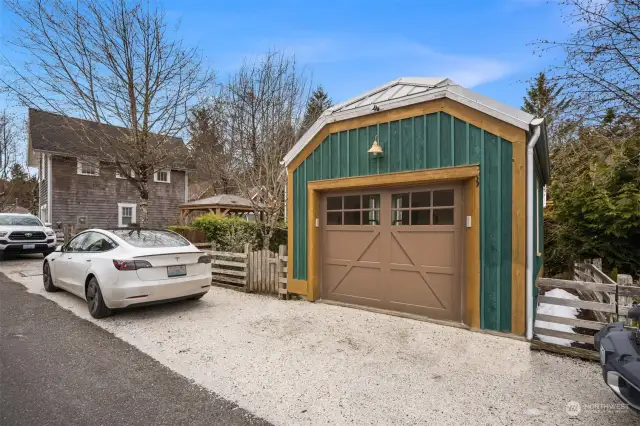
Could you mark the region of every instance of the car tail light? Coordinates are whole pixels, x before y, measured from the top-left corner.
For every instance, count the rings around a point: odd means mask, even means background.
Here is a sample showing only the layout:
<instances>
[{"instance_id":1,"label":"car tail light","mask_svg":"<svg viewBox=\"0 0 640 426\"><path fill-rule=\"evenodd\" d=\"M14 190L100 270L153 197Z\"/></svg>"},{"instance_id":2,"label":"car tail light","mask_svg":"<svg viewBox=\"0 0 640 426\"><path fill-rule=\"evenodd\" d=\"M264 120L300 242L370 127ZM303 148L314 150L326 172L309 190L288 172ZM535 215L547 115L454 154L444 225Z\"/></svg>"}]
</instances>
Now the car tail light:
<instances>
[{"instance_id":1,"label":"car tail light","mask_svg":"<svg viewBox=\"0 0 640 426\"><path fill-rule=\"evenodd\" d=\"M206 255L199 257L198 262L199 263L210 264L212 260L211 256L207 255Z\"/></svg>"},{"instance_id":2,"label":"car tail light","mask_svg":"<svg viewBox=\"0 0 640 426\"><path fill-rule=\"evenodd\" d=\"M115 268L121 271L126 270L136 270L144 268L151 268L152 266L148 261L140 260L115 260L114 258L113 263Z\"/></svg>"}]
</instances>

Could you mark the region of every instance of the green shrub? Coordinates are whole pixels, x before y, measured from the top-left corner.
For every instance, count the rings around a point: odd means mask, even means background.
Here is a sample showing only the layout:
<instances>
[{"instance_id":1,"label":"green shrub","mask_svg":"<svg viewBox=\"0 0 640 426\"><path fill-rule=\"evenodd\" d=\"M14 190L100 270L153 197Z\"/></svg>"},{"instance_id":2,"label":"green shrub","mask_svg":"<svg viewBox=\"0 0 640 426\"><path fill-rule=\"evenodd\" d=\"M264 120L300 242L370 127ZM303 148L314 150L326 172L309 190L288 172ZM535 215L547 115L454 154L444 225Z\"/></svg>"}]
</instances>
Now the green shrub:
<instances>
[{"instance_id":1,"label":"green shrub","mask_svg":"<svg viewBox=\"0 0 640 426\"><path fill-rule=\"evenodd\" d=\"M263 238L260 226L257 222L248 221L242 218L231 216L222 216L210 213L196 218L190 227L180 227L182 226L168 227L172 230L181 229L196 229L205 233L208 240L216 244L216 248L221 251L242 252L246 243L251 244L254 250L263 248ZM269 247L271 251L277 252L280 244L287 245L287 235L286 224L279 224L277 228L273 232Z\"/></svg>"},{"instance_id":2,"label":"green shrub","mask_svg":"<svg viewBox=\"0 0 640 426\"><path fill-rule=\"evenodd\" d=\"M194 228L190 226L180 225L174 225L172 226L168 226L167 229L171 231L179 233L182 231L190 231L194 229Z\"/></svg>"}]
</instances>

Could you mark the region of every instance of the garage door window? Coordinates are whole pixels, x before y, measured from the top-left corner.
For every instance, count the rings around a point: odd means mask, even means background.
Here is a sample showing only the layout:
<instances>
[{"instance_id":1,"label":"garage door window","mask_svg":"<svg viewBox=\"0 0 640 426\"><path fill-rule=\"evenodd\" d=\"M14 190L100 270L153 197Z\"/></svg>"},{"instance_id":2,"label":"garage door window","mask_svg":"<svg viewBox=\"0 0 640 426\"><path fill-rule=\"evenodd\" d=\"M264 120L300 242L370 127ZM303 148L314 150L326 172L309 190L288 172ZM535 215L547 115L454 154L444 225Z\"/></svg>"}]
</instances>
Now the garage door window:
<instances>
[{"instance_id":1,"label":"garage door window","mask_svg":"<svg viewBox=\"0 0 640 426\"><path fill-rule=\"evenodd\" d=\"M327 225L379 225L380 217L380 194L367 194L365 195L359 195L337 196L327 198Z\"/></svg>"},{"instance_id":2,"label":"garage door window","mask_svg":"<svg viewBox=\"0 0 640 426\"><path fill-rule=\"evenodd\" d=\"M454 222L454 190L438 190L436 191L429 191L409 192L392 194L392 225L396 226L413 225L452 225Z\"/></svg>"}]
</instances>

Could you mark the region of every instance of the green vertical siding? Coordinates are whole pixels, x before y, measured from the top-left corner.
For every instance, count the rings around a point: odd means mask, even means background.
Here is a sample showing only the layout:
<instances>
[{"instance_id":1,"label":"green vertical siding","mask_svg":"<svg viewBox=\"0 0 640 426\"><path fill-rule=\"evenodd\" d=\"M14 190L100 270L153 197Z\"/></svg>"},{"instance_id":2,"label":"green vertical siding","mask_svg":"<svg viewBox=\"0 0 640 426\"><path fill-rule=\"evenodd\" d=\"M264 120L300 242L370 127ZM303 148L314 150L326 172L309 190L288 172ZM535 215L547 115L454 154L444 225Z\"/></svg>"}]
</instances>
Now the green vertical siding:
<instances>
[{"instance_id":1,"label":"green vertical siding","mask_svg":"<svg viewBox=\"0 0 640 426\"><path fill-rule=\"evenodd\" d=\"M500 141L495 135L484 132L484 149L483 162L484 170L483 185L484 193L481 197L484 207L484 216L482 220L484 240L482 250L484 254L483 270L485 279L481 282L481 293L485 296L481 308L481 312L495 312L495 315L481 317L481 324L484 329L499 330L500 302L499 270L500 248L500 224L501 220L500 199L499 149Z\"/></svg>"},{"instance_id":2,"label":"green vertical siding","mask_svg":"<svg viewBox=\"0 0 640 426\"><path fill-rule=\"evenodd\" d=\"M440 112L331 134L315 150L293 173L294 233L294 279L307 279L307 206L306 185L308 181L350 176L363 176L384 173L473 164L480 164L481 172L480 180L481 218L480 238L481 242L481 324L484 329L511 331L511 260L512 150L511 143L443 112ZM372 159L367 152L376 135L385 155L379 159Z\"/></svg>"},{"instance_id":3,"label":"green vertical siding","mask_svg":"<svg viewBox=\"0 0 640 426\"><path fill-rule=\"evenodd\" d=\"M448 167L453 166L453 143L452 139L453 135L452 128L452 117L445 113L441 113L440 122L440 141L439 148L440 162L439 167Z\"/></svg>"},{"instance_id":4,"label":"green vertical siding","mask_svg":"<svg viewBox=\"0 0 640 426\"><path fill-rule=\"evenodd\" d=\"M512 301L511 294L512 260L512 148L512 143L501 139L501 153L499 167L500 165L500 209L501 213L500 234L500 262L499 266L500 280L500 305L501 305L499 326L501 331L511 331L511 305Z\"/></svg>"}]
</instances>

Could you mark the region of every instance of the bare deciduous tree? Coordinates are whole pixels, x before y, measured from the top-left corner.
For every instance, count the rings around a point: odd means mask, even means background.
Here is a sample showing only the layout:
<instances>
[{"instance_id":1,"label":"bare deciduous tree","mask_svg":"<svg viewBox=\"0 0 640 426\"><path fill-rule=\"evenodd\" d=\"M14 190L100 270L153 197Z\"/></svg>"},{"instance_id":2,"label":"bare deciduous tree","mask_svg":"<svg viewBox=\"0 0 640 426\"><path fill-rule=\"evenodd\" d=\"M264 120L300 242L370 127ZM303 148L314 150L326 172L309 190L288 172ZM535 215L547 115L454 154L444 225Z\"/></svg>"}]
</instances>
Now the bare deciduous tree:
<instances>
[{"instance_id":1,"label":"bare deciduous tree","mask_svg":"<svg viewBox=\"0 0 640 426\"><path fill-rule=\"evenodd\" d=\"M228 85L227 111L229 115L229 124L228 136L237 153L238 162L243 167L234 174L235 182L240 193L252 201L255 210L261 214L261 224L264 240L264 248L268 248L275 228L283 217L285 205L286 171L280 162L296 141L296 136L302 123L308 92L307 81L296 65L295 59L276 52L270 52L261 61L254 63L245 63L231 79Z\"/></svg>"},{"instance_id":2,"label":"bare deciduous tree","mask_svg":"<svg viewBox=\"0 0 640 426\"><path fill-rule=\"evenodd\" d=\"M11 168L18 162L18 146L19 130L14 116L10 114L5 110L5 111L0 112L0 179L6 179L9 177Z\"/></svg>"},{"instance_id":3,"label":"bare deciduous tree","mask_svg":"<svg viewBox=\"0 0 640 426\"><path fill-rule=\"evenodd\" d=\"M564 88L564 95L571 95L571 118L578 121L603 118L612 108L617 114L637 117L640 113L640 32L640 3L636 0L560 0L566 24L577 29L567 41L539 40L538 45L542 51L562 49L565 59L563 63L551 70L555 80Z\"/></svg>"},{"instance_id":4,"label":"bare deciduous tree","mask_svg":"<svg viewBox=\"0 0 640 426\"><path fill-rule=\"evenodd\" d=\"M181 41L170 37L164 12L141 0L77 0L9 0L5 3L19 21L17 34L12 43L26 58L20 65L4 60L7 71L0 79L2 86L25 105L70 116L77 116L100 125L78 126L78 121L69 121L69 127L83 144L87 155L115 163L119 171L138 190L140 198L141 224L146 222L149 198L149 184L155 170L176 164L176 158L186 151L176 138L186 128L188 112L195 98L207 87L214 76L204 68L198 49L183 47Z\"/></svg>"}]
</instances>

